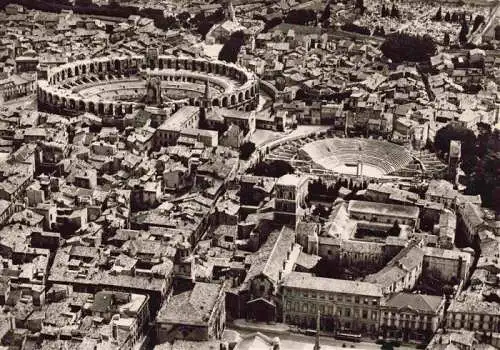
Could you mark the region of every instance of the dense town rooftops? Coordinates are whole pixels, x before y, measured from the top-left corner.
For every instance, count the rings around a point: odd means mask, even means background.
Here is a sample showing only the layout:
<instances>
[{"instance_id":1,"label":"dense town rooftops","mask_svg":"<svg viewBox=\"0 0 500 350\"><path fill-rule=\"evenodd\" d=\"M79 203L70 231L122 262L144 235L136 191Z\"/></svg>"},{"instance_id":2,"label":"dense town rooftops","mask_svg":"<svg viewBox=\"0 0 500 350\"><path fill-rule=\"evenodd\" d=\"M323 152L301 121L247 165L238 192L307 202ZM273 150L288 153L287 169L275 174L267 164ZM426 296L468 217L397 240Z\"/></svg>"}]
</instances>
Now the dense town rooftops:
<instances>
[{"instance_id":1,"label":"dense town rooftops","mask_svg":"<svg viewBox=\"0 0 500 350\"><path fill-rule=\"evenodd\" d=\"M97 264L110 258L105 256L105 252L97 248L78 246L70 246L59 249L56 254L53 265L51 269L49 279L55 283L69 284L74 283L84 285L96 285L109 288L132 288L138 290L155 291L162 292L165 287L165 279L171 275L173 270L173 264L170 260L166 260L160 264L155 265L149 270L143 270L131 265L132 270L127 271L105 270ZM120 264L119 259L116 263Z\"/></svg>"},{"instance_id":2,"label":"dense town rooftops","mask_svg":"<svg viewBox=\"0 0 500 350\"><path fill-rule=\"evenodd\" d=\"M481 196L462 193L482 192L485 205L494 206L494 176L477 176L483 161L495 160L494 139L483 143L492 159L480 155L472 176L466 158L454 165L438 140L448 128L469 128L481 143L488 132L485 123L497 132L500 57L495 50L486 50L474 39L495 33L489 24L499 15L475 4L394 3L399 15L383 15L382 3L365 1L362 10L352 3L325 3L310 1L227 1L227 5L179 0L116 1L94 0L84 6L91 14L81 15L80 0L73 8L52 13L35 11L10 3L0 14L0 265L0 302L13 318L0 318L0 345L7 347L89 350L132 349L166 331L174 338L156 348L170 350L249 349L290 350L290 337L273 338L257 333L226 339L226 318L266 321L271 329L277 320L310 330L321 311L320 330L330 331L330 316L334 314L334 329L370 336L426 339L446 322L443 349L478 349L476 342L498 332L500 221L483 207ZM393 60L381 42L416 32L430 35L438 48L423 62ZM216 56L232 33L241 29L245 40L233 64ZM451 336L463 313L470 314L464 327L477 329L477 335ZM485 21L468 33L468 43L457 43L461 22L475 28L474 16ZM297 13L319 15L303 25L290 24ZM293 172L280 177L279 163L287 163ZM438 9L455 19L433 19ZM256 148L246 160L245 147ZM449 304L440 296L450 291ZM343 302L358 306L338 308ZM495 39L487 44L499 48Z\"/></svg>"}]
</instances>

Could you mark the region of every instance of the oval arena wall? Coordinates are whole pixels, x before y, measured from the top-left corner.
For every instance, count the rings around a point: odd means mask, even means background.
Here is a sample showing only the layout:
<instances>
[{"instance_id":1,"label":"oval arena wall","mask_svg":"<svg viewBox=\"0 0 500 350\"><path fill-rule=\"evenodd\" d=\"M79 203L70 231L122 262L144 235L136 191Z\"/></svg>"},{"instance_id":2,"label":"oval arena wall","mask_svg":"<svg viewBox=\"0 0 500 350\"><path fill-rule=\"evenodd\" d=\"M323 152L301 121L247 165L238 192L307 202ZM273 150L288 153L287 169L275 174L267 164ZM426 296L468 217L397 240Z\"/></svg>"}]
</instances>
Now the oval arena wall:
<instances>
[{"instance_id":1,"label":"oval arena wall","mask_svg":"<svg viewBox=\"0 0 500 350\"><path fill-rule=\"evenodd\" d=\"M101 98L94 96L87 97L75 91L75 87L84 84L89 86L100 85L105 92L107 83L115 81L125 81L131 77L136 79L141 75L147 75L158 79L166 84L170 84L169 89L185 82L201 84L208 80L219 92L210 98L213 105L243 111L249 111L255 109L258 104L260 84L255 74L240 66L222 61L161 55L156 59L152 60L144 56L105 57L68 63L49 70L46 79L39 80L37 90L39 106L43 109L56 110L63 114L80 113L87 112L99 115L121 115L125 113L131 113L135 108L143 107L144 103L115 100L111 98ZM204 96L187 98L179 101L166 102L177 109L184 105L202 106Z\"/></svg>"}]
</instances>

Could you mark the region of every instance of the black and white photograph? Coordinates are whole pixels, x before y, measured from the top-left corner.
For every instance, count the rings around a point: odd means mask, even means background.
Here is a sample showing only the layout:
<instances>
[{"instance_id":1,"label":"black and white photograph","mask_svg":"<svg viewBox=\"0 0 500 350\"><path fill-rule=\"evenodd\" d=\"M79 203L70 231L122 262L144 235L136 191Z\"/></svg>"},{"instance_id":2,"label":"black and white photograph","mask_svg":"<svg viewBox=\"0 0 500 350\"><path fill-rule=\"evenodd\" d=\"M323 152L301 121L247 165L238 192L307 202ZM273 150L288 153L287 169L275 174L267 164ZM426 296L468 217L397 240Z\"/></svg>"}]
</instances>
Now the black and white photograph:
<instances>
[{"instance_id":1,"label":"black and white photograph","mask_svg":"<svg viewBox=\"0 0 500 350\"><path fill-rule=\"evenodd\" d=\"M500 69L500 0L0 0L0 350L500 350Z\"/></svg>"}]
</instances>

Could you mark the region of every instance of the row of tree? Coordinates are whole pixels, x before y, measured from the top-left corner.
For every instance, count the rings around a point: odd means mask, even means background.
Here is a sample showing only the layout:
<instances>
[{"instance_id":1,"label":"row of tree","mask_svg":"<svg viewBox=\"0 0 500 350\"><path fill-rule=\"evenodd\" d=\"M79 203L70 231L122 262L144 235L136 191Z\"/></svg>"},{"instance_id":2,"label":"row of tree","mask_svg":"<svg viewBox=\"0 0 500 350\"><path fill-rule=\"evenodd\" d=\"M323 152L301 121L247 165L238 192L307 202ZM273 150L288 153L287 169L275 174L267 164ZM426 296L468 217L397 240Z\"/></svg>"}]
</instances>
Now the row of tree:
<instances>
[{"instance_id":1,"label":"row of tree","mask_svg":"<svg viewBox=\"0 0 500 350\"><path fill-rule=\"evenodd\" d=\"M440 129L436 134L434 146L435 150L443 155L449 153L449 145L451 140L457 140L461 141L461 167L467 176L467 194L480 195L484 205L494 208L500 214L500 132L496 129L492 131L490 124L480 123L478 125L479 134L477 138L472 130L462 127L450 124L445 127Z\"/></svg>"},{"instance_id":2,"label":"row of tree","mask_svg":"<svg viewBox=\"0 0 500 350\"><path fill-rule=\"evenodd\" d=\"M241 30L236 32L232 33L230 37L225 43L219 52L218 59L224 61L232 63L236 63L240 51L242 46L244 45L245 41L244 33Z\"/></svg>"},{"instance_id":3,"label":"row of tree","mask_svg":"<svg viewBox=\"0 0 500 350\"><path fill-rule=\"evenodd\" d=\"M366 9L366 7L364 5L364 1L362 0L356 0L355 5L355 9L357 9L359 10L361 15L363 15Z\"/></svg>"},{"instance_id":4,"label":"row of tree","mask_svg":"<svg viewBox=\"0 0 500 350\"><path fill-rule=\"evenodd\" d=\"M398 18L400 15L399 9L397 8L395 4L393 4L391 9L387 8L384 3L383 7L382 5L381 13L381 17L385 17Z\"/></svg>"},{"instance_id":5,"label":"row of tree","mask_svg":"<svg viewBox=\"0 0 500 350\"><path fill-rule=\"evenodd\" d=\"M441 8L440 6L435 15L432 19L435 21L443 21L454 23L460 23L467 20L465 12L460 13L454 12L451 15L448 11L443 17ZM485 22L485 19L483 15L480 14L475 17L473 27L473 32L478 28L480 24ZM470 13L468 22L472 22L473 15Z\"/></svg>"},{"instance_id":6,"label":"row of tree","mask_svg":"<svg viewBox=\"0 0 500 350\"><path fill-rule=\"evenodd\" d=\"M406 61L415 62L427 61L430 57L434 55L437 49L434 40L429 35L417 36L406 33L396 33L388 36L382 45L381 50L386 57L390 58L393 62L397 63Z\"/></svg>"},{"instance_id":7,"label":"row of tree","mask_svg":"<svg viewBox=\"0 0 500 350\"><path fill-rule=\"evenodd\" d=\"M190 22L193 27L195 27L197 32L201 35L203 40L204 40L206 36L209 31L214 25L223 21L224 19L224 12L221 6L217 11L209 15L207 17L203 11L194 16Z\"/></svg>"},{"instance_id":8,"label":"row of tree","mask_svg":"<svg viewBox=\"0 0 500 350\"><path fill-rule=\"evenodd\" d=\"M318 19L316 11L315 11L311 9L299 9L295 10L291 10L287 15L284 20L285 23L301 25L306 25L315 24Z\"/></svg>"},{"instance_id":9,"label":"row of tree","mask_svg":"<svg viewBox=\"0 0 500 350\"><path fill-rule=\"evenodd\" d=\"M353 23L347 23L343 25L342 24L341 29L345 31L352 32L364 35L370 35L371 33L369 28L362 26L357 25Z\"/></svg>"}]
</instances>

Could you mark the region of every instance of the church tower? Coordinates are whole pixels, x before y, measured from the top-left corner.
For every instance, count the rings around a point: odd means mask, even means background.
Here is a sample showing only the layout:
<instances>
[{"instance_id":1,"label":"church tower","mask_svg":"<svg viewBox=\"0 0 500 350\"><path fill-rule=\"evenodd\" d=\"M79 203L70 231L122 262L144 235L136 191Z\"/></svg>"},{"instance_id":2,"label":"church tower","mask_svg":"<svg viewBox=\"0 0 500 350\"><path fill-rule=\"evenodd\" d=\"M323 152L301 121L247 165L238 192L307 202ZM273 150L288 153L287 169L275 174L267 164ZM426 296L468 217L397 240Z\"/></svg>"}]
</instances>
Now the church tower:
<instances>
[{"instance_id":1,"label":"church tower","mask_svg":"<svg viewBox=\"0 0 500 350\"><path fill-rule=\"evenodd\" d=\"M210 83L208 79L205 82L205 89L203 97L201 101L201 102L199 110L199 116L198 127L201 129L206 129L208 128L207 119L208 114L211 113L212 109L212 101L210 91Z\"/></svg>"},{"instance_id":2,"label":"church tower","mask_svg":"<svg viewBox=\"0 0 500 350\"><path fill-rule=\"evenodd\" d=\"M237 21L235 13L234 7L231 0L228 0L227 4L226 13L227 20L231 21L236 23Z\"/></svg>"},{"instance_id":3,"label":"church tower","mask_svg":"<svg viewBox=\"0 0 500 350\"><path fill-rule=\"evenodd\" d=\"M209 110L212 108L212 100L210 92L210 83L208 79L205 82L205 88L203 100L203 107Z\"/></svg>"}]
</instances>

